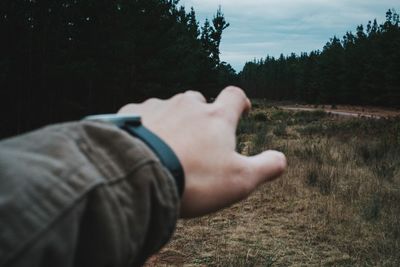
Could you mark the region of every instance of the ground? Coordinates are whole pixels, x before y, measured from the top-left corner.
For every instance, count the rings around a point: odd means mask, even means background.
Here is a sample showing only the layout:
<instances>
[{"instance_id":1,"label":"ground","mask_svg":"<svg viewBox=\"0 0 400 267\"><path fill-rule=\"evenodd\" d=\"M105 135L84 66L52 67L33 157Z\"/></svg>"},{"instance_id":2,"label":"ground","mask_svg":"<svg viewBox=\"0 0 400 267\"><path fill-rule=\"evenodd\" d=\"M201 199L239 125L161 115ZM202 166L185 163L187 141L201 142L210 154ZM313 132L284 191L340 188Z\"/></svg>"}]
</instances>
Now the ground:
<instances>
[{"instance_id":1,"label":"ground","mask_svg":"<svg viewBox=\"0 0 400 267\"><path fill-rule=\"evenodd\" d=\"M289 165L286 174L279 179L260 188L246 200L222 211L208 216L192 220L183 220L178 223L176 232L171 241L163 250L148 261L147 266L306 266L400 266L400 260L400 150L400 118L382 119L348 118L330 115L322 111L289 111L257 100L251 114L240 123L238 131L238 151L244 154L254 154L268 148L282 150L287 156Z\"/></svg>"}]
</instances>

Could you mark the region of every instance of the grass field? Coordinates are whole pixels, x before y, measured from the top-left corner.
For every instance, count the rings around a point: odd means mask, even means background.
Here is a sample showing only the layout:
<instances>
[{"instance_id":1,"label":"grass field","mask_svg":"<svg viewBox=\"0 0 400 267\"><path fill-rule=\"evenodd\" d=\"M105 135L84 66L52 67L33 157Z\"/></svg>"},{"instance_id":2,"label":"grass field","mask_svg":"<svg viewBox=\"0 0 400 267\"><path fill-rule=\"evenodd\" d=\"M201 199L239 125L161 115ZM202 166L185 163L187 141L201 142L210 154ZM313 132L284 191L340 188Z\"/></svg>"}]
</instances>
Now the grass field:
<instances>
[{"instance_id":1,"label":"grass field","mask_svg":"<svg viewBox=\"0 0 400 267\"><path fill-rule=\"evenodd\" d=\"M251 155L266 149L275 149L283 151L287 156L289 165L286 174L274 182L263 186L246 200L218 213L194 220L180 221L172 241L157 255L150 260L148 265L233 266L400 266L400 118L382 119L377 120L369 119L333 117L322 111L285 111L261 102L256 102L252 112L239 124L237 150L244 154Z\"/></svg>"}]
</instances>

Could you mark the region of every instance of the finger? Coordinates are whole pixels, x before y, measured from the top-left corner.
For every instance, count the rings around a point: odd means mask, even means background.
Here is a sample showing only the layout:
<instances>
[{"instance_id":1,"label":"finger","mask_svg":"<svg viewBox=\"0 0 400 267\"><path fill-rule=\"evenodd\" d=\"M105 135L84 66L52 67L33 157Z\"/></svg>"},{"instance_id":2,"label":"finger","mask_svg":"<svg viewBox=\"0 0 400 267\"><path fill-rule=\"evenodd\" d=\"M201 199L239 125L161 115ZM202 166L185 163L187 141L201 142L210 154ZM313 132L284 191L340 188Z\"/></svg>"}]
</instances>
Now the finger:
<instances>
[{"instance_id":1,"label":"finger","mask_svg":"<svg viewBox=\"0 0 400 267\"><path fill-rule=\"evenodd\" d=\"M251 104L249 100L242 89L237 87L231 86L224 89L218 96L214 103L223 107L226 112L226 114L236 125L239 120L242 114L243 113L249 111L251 107Z\"/></svg>"},{"instance_id":2,"label":"finger","mask_svg":"<svg viewBox=\"0 0 400 267\"><path fill-rule=\"evenodd\" d=\"M285 170L287 166L286 156L282 153L277 151L269 150L254 156L248 157L240 155L242 162L249 173L250 179L254 179L254 184L257 186L265 182L270 181L282 175Z\"/></svg>"},{"instance_id":3,"label":"finger","mask_svg":"<svg viewBox=\"0 0 400 267\"><path fill-rule=\"evenodd\" d=\"M183 94L190 98L200 102L205 103L207 102L206 99L200 92L194 91L188 90L190 91L187 91Z\"/></svg>"}]
</instances>

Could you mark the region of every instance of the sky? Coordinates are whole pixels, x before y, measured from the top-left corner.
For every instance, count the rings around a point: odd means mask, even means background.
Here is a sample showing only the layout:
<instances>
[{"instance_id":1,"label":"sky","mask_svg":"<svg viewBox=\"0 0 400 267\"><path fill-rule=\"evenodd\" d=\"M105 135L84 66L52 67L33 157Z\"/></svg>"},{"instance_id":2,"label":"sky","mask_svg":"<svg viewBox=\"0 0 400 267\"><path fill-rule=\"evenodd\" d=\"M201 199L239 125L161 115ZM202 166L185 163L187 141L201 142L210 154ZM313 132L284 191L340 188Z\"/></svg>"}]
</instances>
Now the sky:
<instances>
[{"instance_id":1,"label":"sky","mask_svg":"<svg viewBox=\"0 0 400 267\"><path fill-rule=\"evenodd\" d=\"M281 54L288 55L293 52L298 54L315 50L321 50L328 40L335 35L340 38L348 31L355 32L356 27L361 24L366 25L369 20L377 19L379 24L384 22L386 10L394 7L398 14L400 10L400 0L394 0L213 0L181 0L179 5L184 5L187 11L193 6L196 12L197 18L202 25L206 17L212 19L220 4L226 20L230 23L230 27L225 30L220 48L221 53L220 58L233 66L236 71L241 71L245 63L254 59L264 58L268 55L277 57Z\"/></svg>"}]
</instances>

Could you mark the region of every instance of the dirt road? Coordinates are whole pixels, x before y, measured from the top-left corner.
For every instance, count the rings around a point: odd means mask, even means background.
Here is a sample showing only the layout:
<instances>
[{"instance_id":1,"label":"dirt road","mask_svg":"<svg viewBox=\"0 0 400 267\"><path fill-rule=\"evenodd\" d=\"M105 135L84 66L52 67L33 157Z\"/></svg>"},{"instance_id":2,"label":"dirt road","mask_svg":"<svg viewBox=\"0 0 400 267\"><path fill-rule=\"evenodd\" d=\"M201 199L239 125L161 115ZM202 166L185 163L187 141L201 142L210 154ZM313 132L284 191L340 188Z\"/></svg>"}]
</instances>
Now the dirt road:
<instances>
[{"instance_id":1,"label":"dirt road","mask_svg":"<svg viewBox=\"0 0 400 267\"><path fill-rule=\"evenodd\" d=\"M285 110L302 111L313 111L322 110L330 114L341 116L353 117L364 118L372 118L376 119L387 118L393 117L400 116L400 110L384 108L374 107L369 107L347 106L339 106L335 109L322 107L323 108L315 108L307 105L305 106L299 106L280 106L278 107Z\"/></svg>"},{"instance_id":2,"label":"dirt road","mask_svg":"<svg viewBox=\"0 0 400 267\"><path fill-rule=\"evenodd\" d=\"M374 114L370 114L361 112L339 111L330 110L326 109L306 108L302 107L289 107L281 106L279 107L286 110L303 111L312 111L323 110L328 113L331 114L335 115L353 117L357 117L372 118L379 119L383 118L383 116Z\"/></svg>"}]
</instances>

